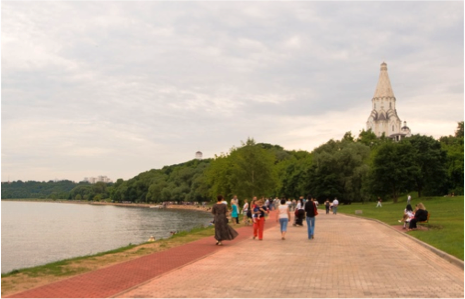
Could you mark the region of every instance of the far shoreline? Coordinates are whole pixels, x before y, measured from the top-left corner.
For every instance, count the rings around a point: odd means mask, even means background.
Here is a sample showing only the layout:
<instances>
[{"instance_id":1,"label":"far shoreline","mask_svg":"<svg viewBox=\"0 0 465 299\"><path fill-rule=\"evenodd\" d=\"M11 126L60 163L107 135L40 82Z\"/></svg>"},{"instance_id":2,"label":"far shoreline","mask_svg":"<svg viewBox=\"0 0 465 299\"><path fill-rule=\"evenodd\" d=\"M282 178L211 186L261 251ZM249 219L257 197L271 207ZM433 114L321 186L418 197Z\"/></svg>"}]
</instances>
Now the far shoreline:
<instances>
[{"instance_id":1,"label":"far shoreline","mask_svg":"<svg viewBox=\"0 0 465 299\"><path fill-rule=\"evenodd\" d=\"M77 204L102 205L106 205L128 207L155 208L161 204L132 203L120 203L98 202L79 201L73 200L55 200L35 199L37 200L31 199L2 199L2 201L17 202L39 202L54 203ZM209 213L211 207L207 206L203 207L199 205L198 206L194 205L186 205L170 204L165 207L157 208L162 209L177 209L198 211L205 212Z\"/></svg>"}]
</instances>

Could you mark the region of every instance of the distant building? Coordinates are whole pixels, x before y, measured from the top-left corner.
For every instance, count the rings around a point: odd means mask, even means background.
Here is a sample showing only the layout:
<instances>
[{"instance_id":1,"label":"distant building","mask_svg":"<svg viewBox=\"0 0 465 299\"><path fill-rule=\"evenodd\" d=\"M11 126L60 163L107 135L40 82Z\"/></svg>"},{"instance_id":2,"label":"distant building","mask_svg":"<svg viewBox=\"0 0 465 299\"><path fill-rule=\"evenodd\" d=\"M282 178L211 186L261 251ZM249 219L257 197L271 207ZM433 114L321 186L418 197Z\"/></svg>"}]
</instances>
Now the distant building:
<instances>
[{"instance_id":1,"label":"distant building","mask_svg":"<svg viewBox=\"0 0 465 299\"><path fill-rule=\"evenodd\" d=\"M197 160L201 160L203 155L202 152L198 151L197 151L195 155L195 157Z\"/></svg>"},{"instance_id":2,"label":"distant building","mask_svg":"<svg viewBox=\"0 0 465 299\"><path fill-rule=\"evenodd\" d=\"M409 127L407 127L406 121L402 122L397 114L396 105L396 99L393 92L387 70L387 64L383 62L381 65L379 80L372 100L372 111L367 121L367 130L371 130L376 136L381 137L384 133L386 137L388 137L398 141L405 137L411 136L411 132Z\"/></svg>"},{"instance_id":3,"label":"distant building","mask_svg":"<svg viewBox=\"0 0 465 299\"><path fill-rule=\"evenodd\" d=\"M103 176L101 175L96 178L94 177L85 177L83 181L88 182L92 184L99 182L109 183L113 181L112 180L106 176Z\"/></svg>"}]
</instances>

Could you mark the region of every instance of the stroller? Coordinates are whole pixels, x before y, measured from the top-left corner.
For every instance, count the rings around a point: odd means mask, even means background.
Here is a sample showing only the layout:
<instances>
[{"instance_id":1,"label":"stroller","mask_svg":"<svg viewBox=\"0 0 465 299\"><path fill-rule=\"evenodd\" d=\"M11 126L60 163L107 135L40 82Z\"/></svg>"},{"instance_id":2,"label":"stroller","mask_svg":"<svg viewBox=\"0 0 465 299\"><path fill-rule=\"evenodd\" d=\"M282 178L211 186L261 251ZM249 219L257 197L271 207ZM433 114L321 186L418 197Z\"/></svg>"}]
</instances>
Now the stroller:
<instances>
[{"instance_id":1,"label":"stroller","mask_svg":"<svg viewBox=\"0 0 465 299\"><path fill-rule=\"evenodd\" d=\"M303 209L299 209L295 211L295 219L294 226L303 226L303 220L305 215L305 211Z\"/></svg>"}]
</instances>

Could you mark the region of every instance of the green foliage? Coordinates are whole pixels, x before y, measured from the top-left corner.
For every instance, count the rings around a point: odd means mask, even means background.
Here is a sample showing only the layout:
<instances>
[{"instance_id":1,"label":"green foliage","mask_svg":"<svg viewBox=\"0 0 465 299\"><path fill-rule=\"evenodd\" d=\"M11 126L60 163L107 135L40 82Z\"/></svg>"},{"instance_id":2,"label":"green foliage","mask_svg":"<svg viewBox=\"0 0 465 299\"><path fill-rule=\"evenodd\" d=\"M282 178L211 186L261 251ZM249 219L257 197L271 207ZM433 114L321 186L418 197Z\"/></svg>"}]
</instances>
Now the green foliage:
<instances>
[{"instance_id":1,"label":"green foliage","mask_svg":"<svg viewBox=\"0 0 465 299\"><path fill-rule=\"evenodd\" d=\"M383 197L389 194L395 203L396 202L401 192L406 192L414 182L412 174L418 170L415 166L412 158L414 154L414 149L412 145L408 143L385 143L380 146L374 159L370 177L370 187L372 194L376 194Z\"/></svg>"},{"instance_id":2,"label":"green foliage","mask_svg":"<svg viewBox=\"0 0 465 299\"><path fill-rule=\"evenodd\" d=\"M250 138L238 148L233 147L228 154L215 155L215 159L194 160L144 172L126 181L119 178L114 184L97 183L93 185L83 182L76 184L70 181L50 182L24 182L2 183L2 198L20 198L98 200L127 201L138 203L156 203L166 201L209 201L219 193L228 198L235 194L241 199L249 198L253 196L274 196L294 198L311 194L321 201L331 198L338 197L343 204L360 201L366 202L373 198L387 195L395 201L401 193L407 190L417 190L419 195L441 195L449 193L463 194L464 184L464 151L463 122L460 122L454 136L446 136L437 141L430 137L417 135L395 142L383 135L379 138L371 131L362 130L356 139L351 132L346 132L340 141L331 140L310 152L304 151L289 151L280 146L266 143L257 143Z\"/></svg>"},{"instance_id":3,"label":"green foliage","mask_svg":"<svg viewBox=\"0 0 465 299\"><path fill-rule=\"evenodd\" d=\"M364 187L364 182L368 174L369 168L366 163L370 155L370 148L364 144L354 142L352 137L346 133L342 141L337 141L331 140L313 151L313 163L308 172L308 178L306 189L321 202L329 198L337 197L343 202L366 200L368 196Z\"/></svg>"},{"instance_id":4,"label":"green foliage","mask_svg":"<svg viewBox=\"0 0 465 299\"><path fill-rule=\"evenodd\" d=\"M455 137L460 138L464 138L464 121L460 121L462 122L458 122L458 126L456 131L455 133Z\"/></svg>"},{"instance_id":5,"label":"green foliage","mask_svg":"<svg viewBox=\"0 0 465 299\"><path fill-rule=\"evenodd\" d=\"M276 166L278 177L278 184L276 194L278 197L295 198L306 195L307 192L308 172L312 164L313 159L313 155L305 151L293 151L289 153L289 158L280 162Z\"/></svg>"},{"instance_id":6,"label":"green foliage","mask_svg":"<svg viewBox=\"0 0 465 299\"><path fill-rule=\"evenodd\" d=\"M404 160L414 165L415 169L411 172L415 185L414 185L419 197L423 195L438 195L447 193L446 180L447 180L445 167L447 154L441 147L441 143L431 137L419 135L415 135L404 139L399 144L410 144L414 150L408 153Z\"/></svg>"},{"instance_id":7,"label":"green foliage","mask_svg":"<svg viewBox=\"0 0 465 299\"><path fill-rule=\"evenodd\" d=\"M88 183L81 182L78 184L68 180L41 182L33 181L23 182L19 180L10 183L2 182L1 187L1 199L24 199L28 198L41 199L71 199L75 197L75 195L71 196L70 191L77 186L88 185Z\"/></svg>"},{"instance_id":8,"label":"green foliage","mask_svg":"<svg viewBox=\"0 0 465 299\"><path fill-rule=\"evenodd\" d=\"M206 180L210 186L210 196L215 197L218 193L228 198L234 194L241 198L250 198L254 196L271 196L274 192L278 181L275 167L276 155L281 156L283 160L287 156L282 154L282 148L273 146L266 144L256 144L253 139L249 139L239 148L232 148L229 155L216 156L215 160L212 162L206 173Z\"/></svg>"},{"instance_id":9,"label":"green foliage","mask_svg":"<svg viewBox=\"0 0 465 299\"><path fill-rule=\"evenodd\" d=\"M176 165L166 166L161 169L154 169L141 173L135 177L126 181L119 179L109 191L109 195L113 201L127 201L139 203L156 203L166 201L209 201L208 191L209 189L207 183L204 178L204 173L212 159L205 159L203 160L193 160Z\"/></svg>"},{"instance_id":10,"label":"green foliage","mask_svg":"<svg viewBox=\"0 0 465 299\"><path fill-rule=\"evenodd\" d=\"M246 143L243 143L241 148L233 149L229 157L231 163L229 181L232 193L237 194L240 198L258 196L271 196L277 183L277 177L274 165L276 159L273 153L259 145L256 145L253 139L248 139Z\"/></svg>"},{"instance_id":11,"label":"green foliage","mask_svg":"<svg viewBox=\"0 0 465 299\"><path fill-rule=\"evenodd\" d=\"M453 193L457 195L464 195L464 143L463 126L464 122L460 122L456 131L455 136L444 136L439 139L442 149L447 152L446 168L448 181L447 182L447 187L449 194Z\"/></svg>"}]
</instances>

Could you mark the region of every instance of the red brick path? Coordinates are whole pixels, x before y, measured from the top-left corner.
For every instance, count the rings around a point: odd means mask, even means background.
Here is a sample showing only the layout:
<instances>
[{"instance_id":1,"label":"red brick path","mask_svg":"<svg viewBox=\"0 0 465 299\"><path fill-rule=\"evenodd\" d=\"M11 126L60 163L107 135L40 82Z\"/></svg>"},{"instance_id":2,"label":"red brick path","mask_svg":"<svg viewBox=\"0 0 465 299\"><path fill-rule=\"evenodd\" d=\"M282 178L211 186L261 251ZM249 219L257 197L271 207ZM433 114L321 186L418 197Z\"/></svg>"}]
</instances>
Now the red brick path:
<instances>
[{"instance_id":1,"label":"red brick path","mask_svg":"<svg viewBox=\"0 0 465 299\"><path fill-rule=\"evenodd\" d=\"M126 262L80 275L22 292L7 296L7 298L103 298L110 297L162 274L192 262L213 253L218 250L221 250L222 246L215 246L215 239L212 237L208 237L177 247L161 252L155 253ZM252 237L252 226L248 226L236 229L240 235L233 241L224 241L224 247ZM274 217L272 213L265 223L265 229L275 225Z\"/></svg>"}]
</instances>

